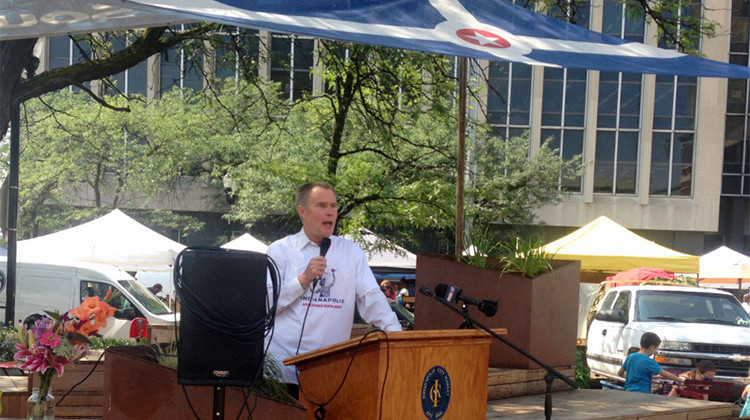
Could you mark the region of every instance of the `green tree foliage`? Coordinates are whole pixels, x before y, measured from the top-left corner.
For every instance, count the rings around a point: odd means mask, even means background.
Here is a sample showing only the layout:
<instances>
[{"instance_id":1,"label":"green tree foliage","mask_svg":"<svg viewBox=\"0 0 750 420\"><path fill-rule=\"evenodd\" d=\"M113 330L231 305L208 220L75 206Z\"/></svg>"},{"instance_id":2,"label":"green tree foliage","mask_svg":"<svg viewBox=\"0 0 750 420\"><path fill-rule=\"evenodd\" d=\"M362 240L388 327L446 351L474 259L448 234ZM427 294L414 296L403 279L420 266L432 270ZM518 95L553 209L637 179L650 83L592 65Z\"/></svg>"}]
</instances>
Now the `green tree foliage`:
<instances>
[{"instance_id":1,"label":"green tree foliage","mask_svg":"<svg viewBox=\"0 0 750 420\"><path fill-rule=\"evenodd\" d=\"M121 206L138 205L163 192L165 186L182 176L178 166L170 167L170 153L165 153L159 139L136 137L131 133L138 133L139 118L148 111L144 102L135 102L131 114L102 107L92 101L87 94L64 91L26 102L25 113L26 118L22 138L19 196L19 238L26 238L62 229L76 223L90 220ZM164 229L180 226L185 231L202 227L195 219L157 212L148 212L140 215L139 219L153 222ZM124 99L108 98L114 104Z\"/></svg>"},{"instance_id":2,"label":"green tree foliage","mask_svg":"<svg viewBox=\"0 0 750 420\"><path fill-rule=\"evenodd\" d=\"M362 49L345 61L327 66L327 94L293 103L279 99L278 86L259 87L252 83L223 83L223 89L207 94L173 91L147 105L144 101L132 102L128 114L100 107L81 94L58 93L27 104L22 158L21 225L26 237L64 227L69 221L90 219L120 205L127 206L159 197L187 178L228 186L235 201L228 217L250 225L270 215L285 215L294 221L292 193L300 183L315 179L332 181L340 195L341 229L348 232L361 225L378 230L386 228L402 232L405 238L419 229L451 230L455 211L455 157L456 119L449 61L422 54L398 52L355 46ZM489 136L478 126L473 151L477 157L477 172L472 175L470 215L483 223L531 223L533 206L559 198L558 181L561 174L575 173L575 164L562 162L547 146L528 160L528 137L507 141ZM77 194L95 203L96 209L75 209ZM158 226L175 226L180 220L165 220L166 214L151 217ZM110 96L108 100L115 105L121 100Z\"/></svg>"},{"instance_id":3,"label":"green tree foliage","mask_svg":"<svg viewBox=\"0 0 750 420\"><path fill-rule=\"evenodd\" d=\"M560 158L556 149L551 149L546 141L537 152L529 156L530 141L527 131L524 135L506 140L496 137L485 136L473 143L472 152L476 160L476 169L471 175L472 187L467 190L467 215L480 224L497 223L512 225L529 225L535 221L534 209L543 204L556 204L563 195L557 186L582 174L579 155L567 161Z\"/></svg>"},{"instance_id":4,"label":"green tree foliage","mask_svg":"<svg viewBox=\"0 0 750 420\"><path fill-rule=\"evenodd\" d=\"M452 217L454 204L455 156L455 114L451 105L456 83L449 77L450 61L436 56L354 44L325 42L320 54L324 70L325 92L319 96L300 100L268 130L254 140L254 158L227 169L237 200L232 216L249 224L268 214L295 214L291 199L294 188L304 182L317 179L327 180L334 185L339 196L341 228L348 231L353 226L366 225L374 230L385 227L405 229L442 228Z\"/></svg>"}]
</instances>

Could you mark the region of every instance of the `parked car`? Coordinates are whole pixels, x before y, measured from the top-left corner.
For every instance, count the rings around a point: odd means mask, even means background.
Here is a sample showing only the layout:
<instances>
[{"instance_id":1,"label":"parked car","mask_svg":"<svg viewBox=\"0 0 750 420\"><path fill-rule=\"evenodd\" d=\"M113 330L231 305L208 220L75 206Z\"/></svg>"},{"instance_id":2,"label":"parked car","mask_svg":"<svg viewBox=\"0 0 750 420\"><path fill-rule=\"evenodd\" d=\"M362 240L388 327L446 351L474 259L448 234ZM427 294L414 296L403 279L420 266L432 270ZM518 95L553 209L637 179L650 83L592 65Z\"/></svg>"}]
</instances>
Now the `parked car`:
<instances>
[{"instance_id":1,"label":"parked car","mask_svg":"<svg viewBox=\"0 0 750 420\"><path fill-rule=\"evenodd\" d=\"M733 295L723 291L693 287L669 286L625 286L610 289L601 301L588 332L587 362L592 372L618 382L625 381L616 374L631 349L639 349L642 334L649 331L656 333L663 340L654 358L663 368L673 370L691 370L702 360L710 360L717 368L716 379L735 382L735 393L739 393L742 379L747 377L750 366L750 318Z\"/></svg>"}]
</instances>

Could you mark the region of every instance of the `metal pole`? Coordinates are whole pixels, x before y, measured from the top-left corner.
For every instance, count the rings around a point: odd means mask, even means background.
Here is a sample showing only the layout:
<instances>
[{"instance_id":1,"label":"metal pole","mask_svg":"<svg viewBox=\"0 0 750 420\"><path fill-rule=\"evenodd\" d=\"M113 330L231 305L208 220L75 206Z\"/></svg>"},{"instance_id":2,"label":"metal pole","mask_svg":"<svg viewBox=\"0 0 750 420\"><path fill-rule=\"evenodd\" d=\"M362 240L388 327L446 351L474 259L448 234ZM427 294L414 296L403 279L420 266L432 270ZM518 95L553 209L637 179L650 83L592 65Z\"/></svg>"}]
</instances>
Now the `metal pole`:
<instances>
[{"instance_id":1,"label":"metal pole","mask_svg":"<svg viewBox=\"0 0 750 420\"><path fill-rule=\"evenodd\" d=\"M16 288L17 233L18 188L19 172L20 116L20 104L14 104L11 109L10 132L10 162L8 190L8 209L7 213L8 217L7 240L8 245L7 262L7 283L5 317L6 326L14 322L15 314Z\"/></svg>"},{"instance_id":2,"label":"metal pole","mask_svg":"<svg viewBox=\"0 0 750 420\"><path fill-rule=\"evenodd\" d=\"M464 192L465 170L465 146L466 124L467 84L467 57L458 57L458 76L459 80L458 105L458 135L457 158L456 201L455 242L455 248L456 258L460 259L464 246Z\"/></svg>"}]
</instances>

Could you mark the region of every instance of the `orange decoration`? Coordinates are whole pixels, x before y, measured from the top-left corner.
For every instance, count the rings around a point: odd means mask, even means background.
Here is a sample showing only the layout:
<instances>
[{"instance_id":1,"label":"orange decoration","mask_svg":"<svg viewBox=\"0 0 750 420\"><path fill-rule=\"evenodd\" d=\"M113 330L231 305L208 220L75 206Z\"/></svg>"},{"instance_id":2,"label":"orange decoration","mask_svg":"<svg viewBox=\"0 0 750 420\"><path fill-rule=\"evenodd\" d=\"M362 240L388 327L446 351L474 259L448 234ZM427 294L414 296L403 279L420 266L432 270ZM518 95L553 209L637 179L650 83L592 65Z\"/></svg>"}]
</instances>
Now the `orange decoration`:
<instances>
[{"instance_id":1,"label":"orange decoration","mask_svg":"<svg viewBox=\"0 0 750 420\"><path fill-rule=\"evenodd\" d=\"M108 317L113 316L116 309L105 302L100 300L98 296L86 297L79 307L70 310L69 313L75 316L82 321L85 321L76 331L87 337L91 334L97 332L99 328L106 327ZM70 324L67 329L72 332L76 330L75 326Z\"/></svg>"}]
</instances>

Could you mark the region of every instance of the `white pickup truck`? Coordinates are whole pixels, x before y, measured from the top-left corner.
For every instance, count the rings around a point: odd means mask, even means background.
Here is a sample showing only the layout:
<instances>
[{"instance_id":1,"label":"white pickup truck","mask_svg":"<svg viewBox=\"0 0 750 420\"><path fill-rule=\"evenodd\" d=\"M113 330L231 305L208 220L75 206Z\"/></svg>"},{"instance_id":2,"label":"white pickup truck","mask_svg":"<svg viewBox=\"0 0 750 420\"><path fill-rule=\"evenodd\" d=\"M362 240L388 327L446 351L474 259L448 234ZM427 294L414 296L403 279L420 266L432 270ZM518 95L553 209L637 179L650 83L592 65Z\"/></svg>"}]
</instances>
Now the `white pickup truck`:
<instances>
[{"instance_id":1,"label":"white pickup truck","mask_svg":"<svg viewBox=\"0 0 750 420\"><path fill-rule=\"evenodd\" d=\"M588 332L587 362L592 372L619 382L625 380L616 374L631 348L638 349L642 334L650 331L656 333L663 340L654 358L664 369L687 370L694 369L698 360L710 360L717 368L717 380L735 381L735 392L739 392L740 382L750 374L750 318L735 297L729 293L705 288L674 286L617 286L609 290L602 299Z\"/></svg>"}]
</instances>

